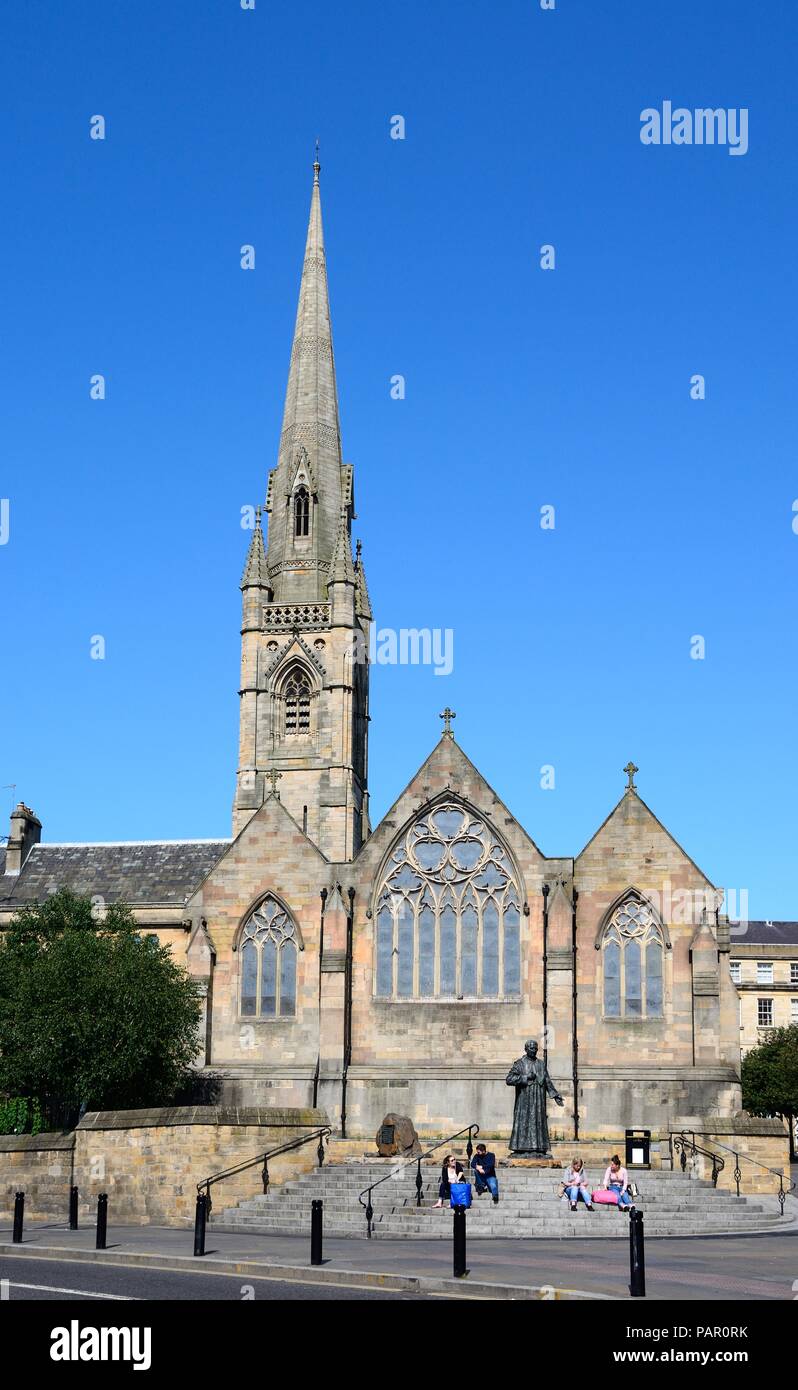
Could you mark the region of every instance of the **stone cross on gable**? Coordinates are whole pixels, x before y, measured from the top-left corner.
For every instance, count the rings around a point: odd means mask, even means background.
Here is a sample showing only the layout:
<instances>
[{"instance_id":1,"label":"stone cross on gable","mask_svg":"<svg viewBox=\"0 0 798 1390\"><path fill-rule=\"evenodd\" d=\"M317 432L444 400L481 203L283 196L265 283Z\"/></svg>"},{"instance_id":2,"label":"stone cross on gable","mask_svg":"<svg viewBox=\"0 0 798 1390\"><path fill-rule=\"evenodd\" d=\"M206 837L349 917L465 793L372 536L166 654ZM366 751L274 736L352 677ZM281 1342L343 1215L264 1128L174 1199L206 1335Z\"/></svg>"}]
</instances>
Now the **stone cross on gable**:
<instances>
[{"instance_id":1,"label":"stone cross on gable","mask_svg":"<svg viewBox=\"0 0 798 1390\"><path fill-rule=\"evenodd\" d=\"M271 795L272 795L279 799L279 794L277 790L277 782L281 779L283 774L275 769L270 769L266 774L266 779L271 783Z\"/></svg>"},{"instance_id":2,"label":"stone cross on gable","mask_svg":"<svg viewBox=\"0 0 798 1390\"><path fill-rule=\"evenodd\" d=\"M456 713L447 706L444 711L440 713L439 717L444 720L444 724L443 737L453 738L453 732L451 728L451 720L456 718Z\"/></svg>"},{"instance_id":3,"label":"stone cross on gable","mask_svg":"<svg viewBox=\"0 0 798 1390\"><path fill-rule=\"evenodd\" d=\"M634 776L640 769L631 761L624 767L623 771L627 774L628 778L627 790L636 790L636 786L634 780Z\"/></svg>"}]
</instances>

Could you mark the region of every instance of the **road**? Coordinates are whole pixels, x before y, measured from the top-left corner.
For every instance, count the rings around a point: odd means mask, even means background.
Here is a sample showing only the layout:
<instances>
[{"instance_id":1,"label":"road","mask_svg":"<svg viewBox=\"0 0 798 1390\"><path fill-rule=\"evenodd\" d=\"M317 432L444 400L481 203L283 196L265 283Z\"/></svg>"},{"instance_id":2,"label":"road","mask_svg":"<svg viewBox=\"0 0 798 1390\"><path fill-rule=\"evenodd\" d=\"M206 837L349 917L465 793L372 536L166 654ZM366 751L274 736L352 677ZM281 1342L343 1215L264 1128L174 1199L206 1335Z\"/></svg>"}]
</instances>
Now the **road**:
<instances>
[{"instance_id":1,"label":"road","mask_svg":"<svg viewBox=\"0 0 798 1390\"><path fill-rule=\"evenodd\" d=\"M230 1275L116 1266L64 1260L0 1256L0 1299L44 1301L72 1300L93 1303L100 1301L178 1300L267 1301L362 1301L425 1301L425 1296L410 1293L388 1292L351 1286L303 1283Z\"/></svg>"}]
</instances>

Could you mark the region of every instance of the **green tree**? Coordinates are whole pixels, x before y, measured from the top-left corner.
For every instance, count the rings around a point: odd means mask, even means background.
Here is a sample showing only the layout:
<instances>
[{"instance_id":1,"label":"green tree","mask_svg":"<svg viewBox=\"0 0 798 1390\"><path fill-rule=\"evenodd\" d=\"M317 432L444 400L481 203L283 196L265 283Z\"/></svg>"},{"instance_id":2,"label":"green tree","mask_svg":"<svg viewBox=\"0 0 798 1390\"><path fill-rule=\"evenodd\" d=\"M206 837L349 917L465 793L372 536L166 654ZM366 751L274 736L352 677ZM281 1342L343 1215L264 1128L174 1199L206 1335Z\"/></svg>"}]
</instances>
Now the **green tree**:
<instances>
[{"instance_id":1,"label":"green tree","mask_svg":"<svg viewBox=\"0 0 798 1390\"><path fill-rule=\"evenodd\" d=\"M135 1108L168 1103L187 1078L196 1051L200 1006L192 980L153 936L141 938L129 907L113 903L100 919L94 914L91 899L61 889L42 904L22 909L8 926L0 951L0 1095L37 1098L49 1096L90 1109Z\"/></svg>"},{"instance_id":2,"label":"green tree","mask_svg":"<svg viewBox=\"0 0 798 1390\"><path fill-rule=\"evenodd\" d=\"M743 1108L755 1115L777 1115L785 1119L789 1128L791 1158L795 1159L795 1119L798 1114L798 1024L774 1030L768 1040L746 1054L742 1062Z\"/></svg>"}]
</instances>

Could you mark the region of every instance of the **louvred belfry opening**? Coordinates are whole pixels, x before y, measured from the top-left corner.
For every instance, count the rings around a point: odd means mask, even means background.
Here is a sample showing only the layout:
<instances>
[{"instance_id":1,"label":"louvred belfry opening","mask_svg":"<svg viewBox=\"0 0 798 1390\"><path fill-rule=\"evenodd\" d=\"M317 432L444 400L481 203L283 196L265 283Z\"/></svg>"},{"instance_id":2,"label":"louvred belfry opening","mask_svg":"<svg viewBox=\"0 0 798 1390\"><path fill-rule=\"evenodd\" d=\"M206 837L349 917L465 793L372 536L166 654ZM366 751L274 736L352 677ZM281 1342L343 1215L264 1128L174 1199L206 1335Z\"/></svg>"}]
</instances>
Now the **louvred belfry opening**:
<instances>
[{"instance_id":1,"label":"louvred belfry opening","mask_svg":"<svg viewBox=\"0 0 798 1390\"><path fill-rule=\"evenodd\" d=\"M306 672L296 671L289 676L285 689L285 735L310 735L310 715L311 697L310 682Z\"/></svg>"}]
</instances>

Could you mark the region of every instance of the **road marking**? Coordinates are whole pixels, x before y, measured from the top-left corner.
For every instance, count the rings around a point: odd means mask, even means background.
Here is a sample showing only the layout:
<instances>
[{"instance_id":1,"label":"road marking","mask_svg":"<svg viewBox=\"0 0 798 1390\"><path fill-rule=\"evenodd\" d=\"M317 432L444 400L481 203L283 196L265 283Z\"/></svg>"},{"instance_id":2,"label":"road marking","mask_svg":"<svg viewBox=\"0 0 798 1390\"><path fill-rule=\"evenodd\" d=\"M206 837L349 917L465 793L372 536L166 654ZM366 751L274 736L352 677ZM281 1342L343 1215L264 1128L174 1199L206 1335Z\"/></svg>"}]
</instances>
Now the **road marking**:
<instances>
[{"instance_id":1,"label":"road marking","mask_svg":"<svg viewBox=\"0 0 798 1390\"><path fill-rule=\"evenodd\" d=\"M130 1296L108 1293L33 1284L11 1281L8 1287L20 1289L52 1292L67 1295L118 1301L141 1301L134 1296Z\"/></svg>"}]
</instances>

